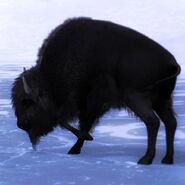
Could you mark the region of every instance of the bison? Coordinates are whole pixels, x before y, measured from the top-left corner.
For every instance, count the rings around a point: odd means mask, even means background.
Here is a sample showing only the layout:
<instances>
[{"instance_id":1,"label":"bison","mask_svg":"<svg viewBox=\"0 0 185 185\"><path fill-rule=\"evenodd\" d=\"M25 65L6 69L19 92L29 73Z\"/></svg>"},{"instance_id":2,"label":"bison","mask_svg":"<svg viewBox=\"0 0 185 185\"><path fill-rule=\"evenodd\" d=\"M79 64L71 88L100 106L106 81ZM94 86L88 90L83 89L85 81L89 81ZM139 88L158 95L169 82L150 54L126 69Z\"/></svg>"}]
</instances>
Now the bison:
<instances>
[{"instance_id":1,"label":"bison","mask_svg":"<svg viewBox=\"0 0 185 185\"><path fill-rule=\"evenodd\" d=\"M112 108L125 109L132 112L145 123L147 129L148 141L147 149L145 155L137 162L140 164L151 164L155 155L156 139L161 119L165 125L167 150L162 163L173 164L174 144L174 137L177 124L173 109L172 98L172 93L175 87L177 75L180 73L180 68L172 54L171 54L159 44L142 34L129 28L111 22L86 18L74 18L66 21L53 30L43 44L38 53L38 58L35 66L28 70L24 70L15 81L12 88L12 102L17 120L17 126L27 132L34 148L38 142L40 137L46 135L53 130L56 126L60 126L69 130L79 138L69 152L69 154L79 154L83 145L85 140L91 140L93 139L89 133L92 129L98 123L98 119L106 112ZM70 125L71 121L75 119L79 121L79 130Z\"/></svg>"}]
</instances>

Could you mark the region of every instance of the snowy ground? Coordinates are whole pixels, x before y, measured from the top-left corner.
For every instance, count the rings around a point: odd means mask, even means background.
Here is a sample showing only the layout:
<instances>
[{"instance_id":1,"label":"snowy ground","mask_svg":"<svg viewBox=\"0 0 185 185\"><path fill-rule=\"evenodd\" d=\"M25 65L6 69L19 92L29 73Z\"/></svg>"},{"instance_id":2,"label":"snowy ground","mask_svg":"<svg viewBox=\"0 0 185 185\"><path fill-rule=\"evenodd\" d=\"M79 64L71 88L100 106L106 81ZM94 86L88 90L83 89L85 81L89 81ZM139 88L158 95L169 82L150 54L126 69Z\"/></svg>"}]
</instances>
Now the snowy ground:
<instances>
[{"instance_id":1,"label":"snowy ground","mask_svg":"<svg viewBox=\"0 0 185 185\"><path fill-rule=\"evenodd\" d=\"M130 0L132 1L116 0L112 1L108 0L95 1L79 0L75 1L69 0L29 0L25 1L21 0L2 0L0 3L0 185L69 185L83 185L87 184L92 185L149 185L147 184L156 185L184 185L185 181L184 171L185 167L185 61L185 4L183 0L174 1L164 0L159 2L143 0L144 1ZM145 166L137 165L137 161L144 153L146 146L146 131L144 125L133 118L128 117L124 111L119 112L115 111L111 111L103 117L99 125L93 133L94 138L94 142L87 142L84 147L81 155L77 156L70 156L66 154L76 139L68 131L57 129L46 137L42 139L37 152L33 151L26 134L16 127L16 120L10 102L10 90L13 80L22 70L23 66L29 67L34 64L38 48L51 29L68 17L73 17L76 16L86 16L101 19L107 19L136 29L156 40L172 52L182 67L182 72L178 80L174 95L174 100L175 110L177 114L178 126L175 142L175 164L171 166L161 165L160 162L165 152L165 137L163 125L161 126L158 138L157 149L157 155L152 166Z\"/></svg>"}]
</instances>

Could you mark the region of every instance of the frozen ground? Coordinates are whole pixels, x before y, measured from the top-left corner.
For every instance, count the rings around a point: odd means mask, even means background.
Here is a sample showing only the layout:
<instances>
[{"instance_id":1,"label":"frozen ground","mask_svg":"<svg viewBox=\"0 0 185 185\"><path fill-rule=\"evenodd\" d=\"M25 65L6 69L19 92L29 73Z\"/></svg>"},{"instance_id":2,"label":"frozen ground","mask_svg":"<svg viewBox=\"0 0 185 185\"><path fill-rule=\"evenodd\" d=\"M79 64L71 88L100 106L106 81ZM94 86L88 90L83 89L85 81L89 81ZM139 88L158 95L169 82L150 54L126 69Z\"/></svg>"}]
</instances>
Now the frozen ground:
<instances>
[{"instance_id":1,"label":"frozen ground","mask_svg":"<svg viewBox=\"0 0 185 185\"><path fill-rule=\"evenodd\" d=\"M159 2L145 0L141 1L133 0L129 1L119 0L110 1L110 0L95 1L76 0L78 1L66 0L30 0L26 1L20 0L2 0L0 3L0 185L69 185L104 185L149 185L184 185L185 181L184 171L185 169L185 71L184 67L185 63L185 11L185 4L182 0L174 1L164 0ZM22 70L23 66L29 67L34 64L38 47L51 29L68 17L80 16L78 15L111 20L134 28L144 33L159 42L172 52L182 67L182 72L177 84L174 95L174 103L178 121L178 127L175 142L175 164L171 166L161 165L160 162L165 152L165 138L163 124L161 126L158 138L157 149L157 155L152 166L145 166L137 165L137 161L144 153L146 146L146 133L144 125L133 118L128 117L124 111L119 112L112 111L103 117L99 125L93 133L94 138L94 142L87 142L84 147L81 155L77 156L70 156L66 154L76 139L71 134L64 130L57 129L46 137L42 139L37 152L33 151L26 135L16 127L16 120L10 104L10 90L13 80Z\"/></svg>"}]
</instances>

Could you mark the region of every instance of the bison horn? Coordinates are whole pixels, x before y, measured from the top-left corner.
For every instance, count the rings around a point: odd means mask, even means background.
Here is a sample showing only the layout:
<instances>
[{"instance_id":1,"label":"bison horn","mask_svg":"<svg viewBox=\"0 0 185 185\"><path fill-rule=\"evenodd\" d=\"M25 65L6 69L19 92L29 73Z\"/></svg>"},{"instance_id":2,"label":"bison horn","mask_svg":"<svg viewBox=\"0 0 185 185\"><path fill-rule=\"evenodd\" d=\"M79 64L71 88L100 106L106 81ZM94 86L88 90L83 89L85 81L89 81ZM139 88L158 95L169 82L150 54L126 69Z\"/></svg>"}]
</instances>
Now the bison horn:
<instances>
[{"instance_id":1,"label":"bison horn","mask_svg":"<svg viewBox=\"0 0 185 185\"><path fill-rule=\"evenodd\" d=\"M23 75L22 78L24 90L26 93L26 94L30 94L31 90L26 81L25 77Z\"/></svg>"}]
</instances>

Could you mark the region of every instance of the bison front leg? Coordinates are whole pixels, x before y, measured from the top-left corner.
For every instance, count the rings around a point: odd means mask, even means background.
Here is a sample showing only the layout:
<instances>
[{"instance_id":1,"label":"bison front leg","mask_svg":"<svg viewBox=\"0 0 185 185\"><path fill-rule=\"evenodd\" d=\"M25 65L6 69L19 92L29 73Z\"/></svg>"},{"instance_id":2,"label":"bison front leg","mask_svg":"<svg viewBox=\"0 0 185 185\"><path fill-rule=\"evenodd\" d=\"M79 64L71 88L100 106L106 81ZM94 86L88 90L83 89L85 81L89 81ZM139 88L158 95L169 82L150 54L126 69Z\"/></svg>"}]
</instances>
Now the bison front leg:
<instances>
[{"instance_id":1,"label":"bison front leg","mask_svg":"<svg viewBox=\"0 0 185 185\"><path fill-rule=\"evenodd\" d=\"M148 140L147 149L145 155L137 162L140 164L151 164L155 155L155 151L156 141L158 131L160 123L159 119L158 118L152 109L152 103L151 103L149 98L148 98L147 94L142 93L138 93L134 92L136 93L130 93L127 100L127 104L130 109L145 123L147 130Z\"/></svg>"},{"instance_id":2,"label":"bison front leg","mask_svg":"<svg viewBox=\"0 0 185 185\"><path fill-rule=\"evenodd\" d=\"M85 140L91 140L89 141L93 140L93 138L88 132L82 131L79 130L73 127L67 123L63 123L62 126L74 134L78 139Z\"/></svg>"},{"instance_id":3,"label":"bison front leg","mask_svg":"<svg viewBox=\"0 0 185 185\"><path fill-rule=\"evenodd\" d=\"M77 141L69 151L68 154L80 154L81 153L81 149L83 145L85 140L83 139L78 139Z\"/></svg>"},{"instance_id":4,"label":"bison front leg","mask_svg":"<svg viewBox=\"0 0 185 185\"><path fill-rule=\"evenodd\" d=\"M79 130L73 127L63 118L61 118L61 115L66 115L68 111L69 110L61 108L58 110L57 117L57 122L60 123L60 126L66 129L75 135L78 139L85 140L93 140L93 138L88 132L82 131Z\"/></svg>"},{"instance_id":5,"label":"bison front leg","mask_svg":"<svg viewBox=\"0 0 185 185\"><path fill-rule=\"evenodd\" d=\"M98 119L101 115L103 115L106 110L107 109L102 109L104 102L104 100L101 95L106 93L106 90L105 93L102 93L103 91L102 87L100 86L101 91L100 92L96 90L100 87L98 86L94 86L96 87L93 87L91 92L88 95L87 99L83 101L85 102L83 106L80 111L79 116L80 131L83 133L89 133L90 129L91 131L92 126ZM70 150L68 153L71 154L78 154L80 153L84 143L84 139L83 138L79 138L72 148Z\"/></svg>"},{"instance_id":6,"label":"bison front leg","mask_svg":"<svg viewBox=\"0 0 185 185\"><path fill-rule=\"evenodd\" d=\"M85 112L87 111L82 111L80 114L79 118L80 122L79 121L80 127L80 131L83 133L89 133L89 131L90 131L93 124L95 120L95 117L93 120L93 118L91 119L86 117L90 117L92 116L88 116L86 115L90 115ZM83 146L85 139L83 138L78 138L77 142L75 143L68 153L69 154L80 154L81 150L81 149Z\"/></svg>"},{"instance_id":7,"label":"bison front leg","mask_svg":"<svg viewBox=\"0 0 185 185\"><path fill-rule=\"evenodd\" d=\"M82 138L78 138L77 142L75 143L68 153L69 154L80 154L81 150L81 149L83 146L85 139L86 138L80 137ZM88 123L84 125L86 126L84 127L82 127L81 130L82 133L88 133L89 132L91 128L91 124L89 123ZM93 141L93 138L92 139Z\"/></svg>"}]
</instances>

